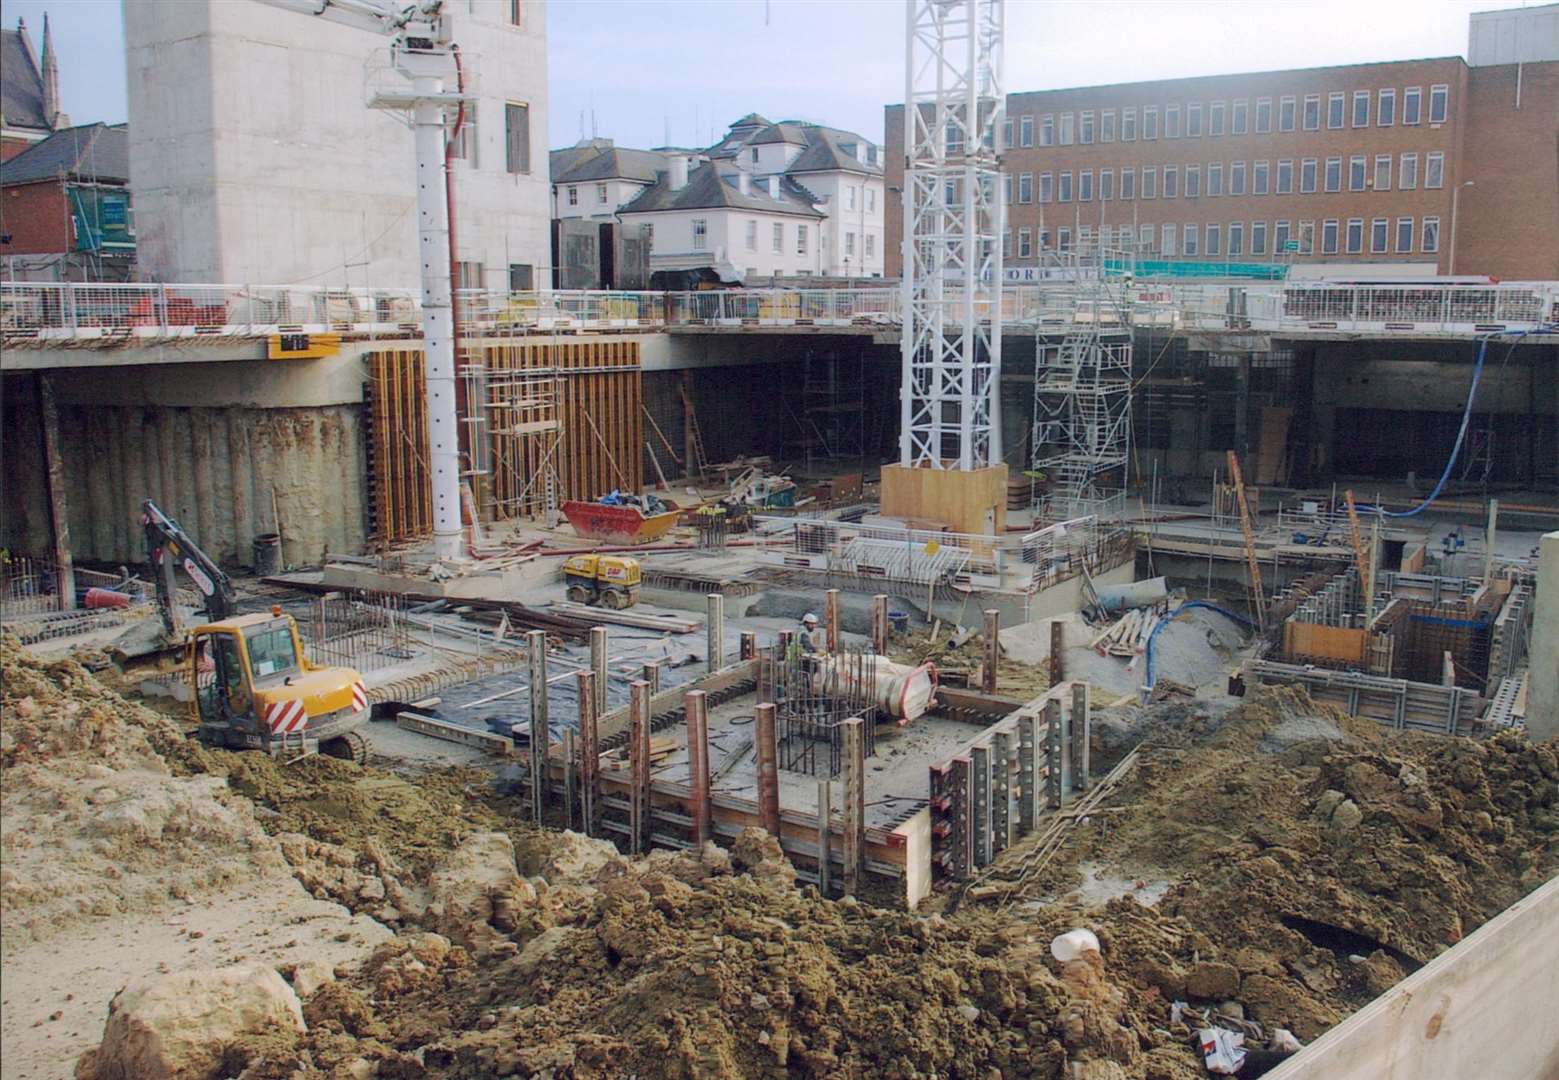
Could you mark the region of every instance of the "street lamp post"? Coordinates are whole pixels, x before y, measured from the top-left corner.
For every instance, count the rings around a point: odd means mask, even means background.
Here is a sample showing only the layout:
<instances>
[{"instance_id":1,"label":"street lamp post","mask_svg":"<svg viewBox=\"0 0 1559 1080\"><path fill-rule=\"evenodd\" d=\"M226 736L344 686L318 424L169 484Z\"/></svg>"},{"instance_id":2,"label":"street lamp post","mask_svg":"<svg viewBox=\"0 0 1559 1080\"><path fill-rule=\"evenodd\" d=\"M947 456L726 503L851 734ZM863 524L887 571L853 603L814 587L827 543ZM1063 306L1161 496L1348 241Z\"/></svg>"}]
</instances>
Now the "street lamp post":
<instances>
[{"instance_id":1,"label":"street lamp post","mask_svg":"<svg viewBox=\"0 0 1559 1080\"><path fill-rule=\"evenodd\" d=\"M1457 185L1453 192L1453 197L1451 211L1451 222L1448 257L1447 276L1454 276L1456 252L1459 198L1462 189L1475 186L1475 182L1470 179Z\"/></svg>"}]
</instances>

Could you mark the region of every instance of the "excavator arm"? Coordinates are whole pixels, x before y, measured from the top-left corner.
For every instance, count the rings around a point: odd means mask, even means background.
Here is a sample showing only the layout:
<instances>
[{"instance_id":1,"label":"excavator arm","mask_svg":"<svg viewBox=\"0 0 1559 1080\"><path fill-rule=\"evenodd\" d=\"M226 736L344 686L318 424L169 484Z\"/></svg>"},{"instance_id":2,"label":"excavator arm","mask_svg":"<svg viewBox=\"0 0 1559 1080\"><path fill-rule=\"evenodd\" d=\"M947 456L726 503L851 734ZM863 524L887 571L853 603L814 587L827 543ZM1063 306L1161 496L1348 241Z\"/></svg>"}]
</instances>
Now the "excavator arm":
<instances>
[{"instance_id":1,"label":"excavator arm","mask_svg":"<svg viewBox=\"0 0 1559 1080\"><path fill-rule=\"evenodd\" d=\"M182 568L205 598L205 612L211 622L230 617L236 613L236 595L229 578L194 542L179 525L148 499L143 502L141 521L143 526L163 624L169 638L176 638L183 632L176 602L176 568Z\"/></svg>"}]
</instances>

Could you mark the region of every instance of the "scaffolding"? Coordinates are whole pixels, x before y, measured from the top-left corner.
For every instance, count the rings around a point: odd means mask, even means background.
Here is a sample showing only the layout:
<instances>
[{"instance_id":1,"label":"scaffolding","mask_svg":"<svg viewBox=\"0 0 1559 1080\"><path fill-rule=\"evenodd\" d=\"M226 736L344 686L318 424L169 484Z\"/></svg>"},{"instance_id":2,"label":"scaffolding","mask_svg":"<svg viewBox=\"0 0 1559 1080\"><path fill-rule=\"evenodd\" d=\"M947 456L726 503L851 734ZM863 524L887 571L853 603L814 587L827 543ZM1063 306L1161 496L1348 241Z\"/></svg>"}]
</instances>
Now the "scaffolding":
<instances>
[{"instance_id":1,"label":"scaffolding","mask_svg":"<svg viewBox=\"0 0 1559 1080\"><path fill-rule=\"evenodd\" d=\"M515 368L482 378L482 397L471 399L485 401L486 432L490 435L492 456L499 466L500 480L492 494L492 504L499 518L543 517L549 526L556 523L559 510L558 453L564 431L558 408L562 392L562 379L554 368Z\"/></svg>"},{"instance_id":2,"label":"scaffolding","mask_svg":"<svg viewBox=\"0 0 1559 1080\"><path fill-rule=\"evenodd\" d=\"M840 775L844 750L843 721L861 717L866 757L874 754L874 731L879 709L875 701L878 657L870 651L847 650L830 656L802 653L794 642L759 650L758 699L776 704L778 765L779 769L832 779Z\"/></svg>"},{"instance_id":3,"label":"scaffolding","mask_svg":"<svg viewBox=\"0 0 1559 1080\"><path fill-rule=\"evenodd\" d=\"M1084 250L1046 253L1058 275L1075 283L1076 297L1072 327L1058 343L1045 339L1042 331L1036 342L1030 480L1036 521L1054 522L1091 515L1104 519L1119 515L1125 507L1126 469L1130 454L1132 341L1130 253L1099 246Z\"/></svg>"}]
</instances>

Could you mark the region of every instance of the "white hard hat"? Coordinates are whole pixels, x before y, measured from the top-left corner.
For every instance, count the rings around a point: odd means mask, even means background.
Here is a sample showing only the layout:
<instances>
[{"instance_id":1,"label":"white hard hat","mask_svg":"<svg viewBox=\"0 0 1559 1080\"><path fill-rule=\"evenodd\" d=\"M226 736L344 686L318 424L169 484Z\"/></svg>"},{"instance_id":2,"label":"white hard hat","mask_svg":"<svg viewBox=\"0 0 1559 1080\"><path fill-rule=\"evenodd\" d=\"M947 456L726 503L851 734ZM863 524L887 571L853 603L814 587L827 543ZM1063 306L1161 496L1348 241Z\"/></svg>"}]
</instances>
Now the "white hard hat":
<instances>
[{"instance_id":1,"label":"white hard hat","mask_svg":"<svg viewBox=\"0 0 1559 1080\"><path fill-rule=\"evenodd\" d=\"M804 615L801 621L804 623L814 623L818 622L818 617L813 613L809 612Z\"/></svg>"}]
</instances>

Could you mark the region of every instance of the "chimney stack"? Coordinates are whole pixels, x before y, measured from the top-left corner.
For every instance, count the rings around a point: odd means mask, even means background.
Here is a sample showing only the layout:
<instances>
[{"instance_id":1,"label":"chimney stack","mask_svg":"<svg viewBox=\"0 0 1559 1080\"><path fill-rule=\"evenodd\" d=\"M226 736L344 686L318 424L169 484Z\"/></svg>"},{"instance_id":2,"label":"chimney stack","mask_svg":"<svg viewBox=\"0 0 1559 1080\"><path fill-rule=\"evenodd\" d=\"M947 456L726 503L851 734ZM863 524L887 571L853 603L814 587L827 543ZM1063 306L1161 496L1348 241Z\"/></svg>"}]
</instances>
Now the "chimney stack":
<instances>
[{"instance_id":1,"label":"chimney stack","mask_svg":"<svg viewBox=\"0 0 1559 1080\"><path fill-rule=\"evenodd\" d=\"M689 160L684 156L678 155L673 157L670 162L670 186L673 191L681 190L687 186L689 179Z\"/></svg>"},{"instance_id":2,"label":"chimney stack","mask_svg":"<svg viewBox=\"0 0 1559 1080\"><path fill-rule=\"evenodd\" d=\"M45 11L44 18L42 42L41 73L43 88L43 110L51 129L58 130L65 126L64 119L60 111L57 56L53 47L48 15Z\"/></svg>"}]
</instances>

